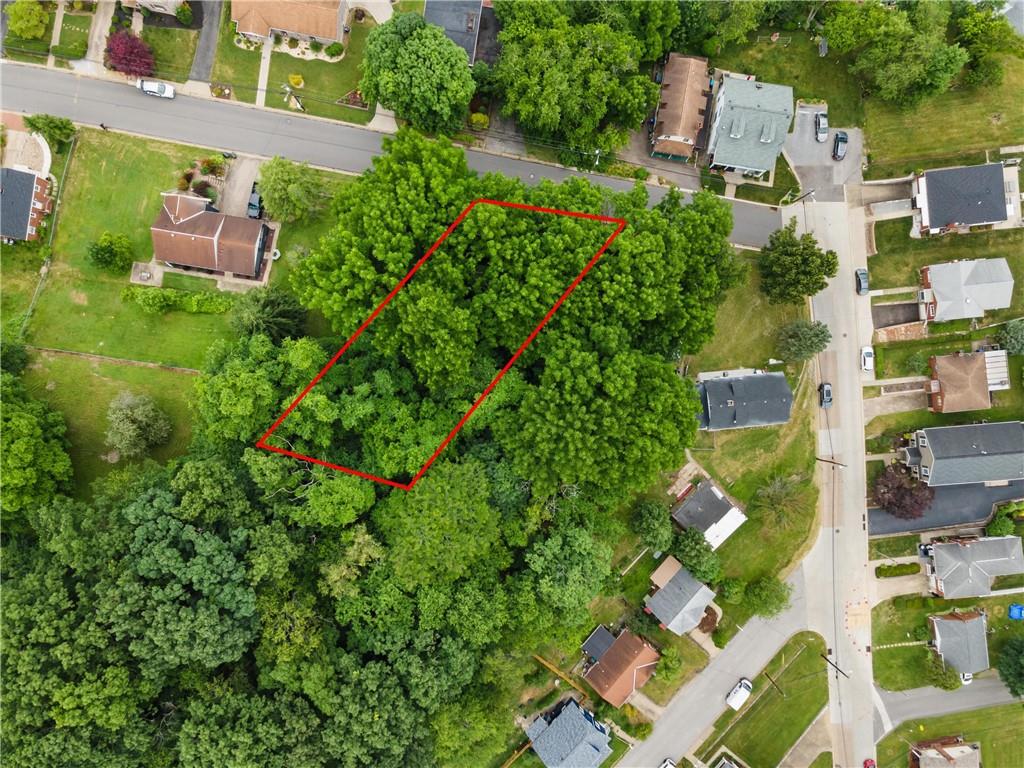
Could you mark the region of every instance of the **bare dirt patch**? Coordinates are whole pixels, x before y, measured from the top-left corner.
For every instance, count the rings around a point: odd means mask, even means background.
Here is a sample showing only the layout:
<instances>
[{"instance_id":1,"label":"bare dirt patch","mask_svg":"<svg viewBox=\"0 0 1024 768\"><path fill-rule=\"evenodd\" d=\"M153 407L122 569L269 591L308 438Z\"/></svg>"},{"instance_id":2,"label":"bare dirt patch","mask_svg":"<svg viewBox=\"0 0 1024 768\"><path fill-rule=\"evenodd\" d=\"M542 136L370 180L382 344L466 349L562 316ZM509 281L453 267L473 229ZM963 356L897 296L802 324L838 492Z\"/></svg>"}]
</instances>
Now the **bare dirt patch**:
<instances>
[{"instance_id":1,"label":"bare dirt patch","mask_svg":"<svg viewBox=\"0 0 1024 768\"><path fill-rule=\"evenodd\" d=\"M72 302L77 305L84 306L88 305L88 296L83 292L75 290L70 290L70 297Z\"/></svg>"}]
</instances>

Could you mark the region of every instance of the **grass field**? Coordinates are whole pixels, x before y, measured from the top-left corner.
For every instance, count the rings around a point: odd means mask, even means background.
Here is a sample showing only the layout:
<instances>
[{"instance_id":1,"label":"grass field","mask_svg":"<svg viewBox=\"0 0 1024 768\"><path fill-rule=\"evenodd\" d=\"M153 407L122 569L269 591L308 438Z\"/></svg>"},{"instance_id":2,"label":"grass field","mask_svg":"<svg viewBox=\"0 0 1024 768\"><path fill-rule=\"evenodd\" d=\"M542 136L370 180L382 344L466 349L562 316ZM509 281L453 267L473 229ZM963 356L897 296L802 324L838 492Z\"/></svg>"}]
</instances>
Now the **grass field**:
<instances>
[{"instance_id":1,"label":"grass field","mask_svg":"<svg viewBox=\"0 0 1024 768\"><path fill-rule=\"evenodd\" d=\"M156 27L144 27L142 35L144 41L152 48L154 55L154 75L163 79L178 82L184 82L188 80L197 45L199 32L195 30L190 30Z\"/></svg>"},{"instance_id":2,"label":"grass field","mask_svg":"<svg viewBox=\"0 0 1024 768\"><path fill-rule=\"evenodd\" d=\"M926 100L914 109L906 110L872 99L866 105L866 133L871 165L871 177L879 178L903 176L916 169L963 163L955 156L966 155L968 160L983 150L1024 143L1024 109L1020 109L1020 94L1024 89L1024 60L1010 56L1001 56L1006 71L1002 85L976 88L960 88Z\"/></svg>"},{"instance_id":3,"label":"grass field","mask_svg":"<svg viewBox=\"0 0 1024 768\"><path fill-rule=\"evenodd\" d=\"M122 390L150 394L171 420L173 429L169 443L152 451L151 457L161 461L184 454L190 439L191 429L188 402L195 379L189 375L157 369L125 365L93 362L82 358L41 353L34 354L25 376L26 384L35 396L49 403L63 414L68 425L68 436L71 446L70 454L74 468L75 492L78 497L87 496L92 482L117 467L125 466L126 460L112 465L101 456L109 451L104 444L106 428L106 414L110 401Z\"/></svg>"},{"instance_id":4,"label":"grass field","mask_svg":"<svg viewBox=\"0 0 1024 768\"><path fill-rule=\"evenodd\" d=\"M1020 702L939 717L905 722L886 735L877 745L877 768L906 768L908 756L908 743L954 735L962 735L966 741L979 741L981 745L981 760L983 765L995 768L1007 768L1024 765L1024 741L1021 737L1021 726L1024 721L1024 705Z\"/></svg>"},{"instance_id":5,"label":"grass field","mask_svg":"<svg viewBox=\"0 0 1024 768\"><path fill-rule=\"evenodd\" d=\"M225 3L221 18L221 23L215 59L211 77L211 83L231 85L234 99L255 104L260 65L260 50L246 50L238 47L233 42L235 35L229 3Z\"/></svg>"},{"instance_id":6,"label":"grass field","mask_svg":"<svg viewBox=\"0 0 1024 768\"><path fill-rule=\"evenodd\" d=\"M91 265L86 259L87 246L106 230L129 236L136 259L147 260L152 256L149 228L161 204L160 192L172 188L179 171L204 154L204 150L83 129L69 172L54 244L51 272L29 327L28 341L36 345L196 368L200 366L210 342L230 336L225 315L192 315L174 311L164 315L145 315L136 305L123 303L119 294L128 283L127 275L112 274Z\"/></svg>"},{"instance_id":7,"label":"grass field","mask_svg":"<svg viewBox=\"0 0 1024 768\"><path fill-rule=\"evenodd\" d=\"M373 118L374 106L364 110L338 105L336 101L357 88L362 74L359 68L363 58L367 36L375 24L368 16L363 22L353 22L343 58L337 62L318 60L310 61L294 57L286 53L276 52L272 54L267 90L266 105L278 108L287 108L283 101L281 86L287 83L289 74L301 74L304 80L304 87L297 92L307 113L318 116L337 119L364 125Z\"/></svg>"},{"instance_id":8,"label":"grass field","mask_svg":"<svg viewBox=\"0 0 1024 768\"><path fill-rule=\"evenodd\" d=\"M748 704L738 714L730 710L716 722L714 734L695 752L705 762L724 747L751 766L773 766L778 764L828 702L828 683L825 663L820 655L825 651L824 639L812 632L802 632L793 636L753 681L754 691ZM765 671L785 693L785 697L767 681Z\"/></svg>"},{"instance_id":9,"label":"grass field","mask_svg":"<svg viewBox=\"0 0 1024 768\"><path fill-rule=\"evenodd\" d=\"M869 539L869 560L876 560L913 555L917 553L920 537L916 534Z\"/></svg>"},{"instance_id":10,"label":"grass field","mask_svg":"<svg viewBox=\"0 0 1024 768\"><path fill-rule=\"evenodd\" d=\"M785 195L792 193L794 196L799 193L799 183L784 156L780 154L777 163L772 187L768 187L752 184L743 184L738 186L736 190L736 198L773 205L778 205Z\"/></svg>"}]
</instances>

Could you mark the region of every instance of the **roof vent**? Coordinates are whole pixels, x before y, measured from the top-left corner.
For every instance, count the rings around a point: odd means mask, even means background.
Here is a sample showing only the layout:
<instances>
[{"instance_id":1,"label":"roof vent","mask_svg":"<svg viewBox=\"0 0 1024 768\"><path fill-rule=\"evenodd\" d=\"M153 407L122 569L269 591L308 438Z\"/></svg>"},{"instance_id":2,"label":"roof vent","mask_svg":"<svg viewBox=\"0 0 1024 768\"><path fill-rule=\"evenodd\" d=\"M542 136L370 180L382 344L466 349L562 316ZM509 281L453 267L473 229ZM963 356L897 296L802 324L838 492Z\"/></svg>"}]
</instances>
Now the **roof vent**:
<instances>
[{"instance_id":1,"label":"roof vent","mask_svg":"<svg viewBox=\"0 0 1024 768\"><path fill-rule=\"evenodd\" d=\"M735 405L735 401L731 399L727 400L727 406L730 407L734 407Z\"/></svg>"},{"instance_id":2,"label":"roof vent","mask_svg":"<svg viewBox=\"0 0 1024 768\"><path fill-rule=\"evenodd\" d=\"M742 138L744 127L744 120L742 116L734 118L730 131L730 138L737 139Z\"/></svg>"},{"instance_id":3,"label":"roof vent","mask_svg":"<svg viewBox=\"0 0 1024 768\"><path fill-rule=\"evenodd\" d=\"M764 126L760 138L760 143L771 143L774 141L775 129L774 121L768 120Z\"/></svg>"}]
</instances>

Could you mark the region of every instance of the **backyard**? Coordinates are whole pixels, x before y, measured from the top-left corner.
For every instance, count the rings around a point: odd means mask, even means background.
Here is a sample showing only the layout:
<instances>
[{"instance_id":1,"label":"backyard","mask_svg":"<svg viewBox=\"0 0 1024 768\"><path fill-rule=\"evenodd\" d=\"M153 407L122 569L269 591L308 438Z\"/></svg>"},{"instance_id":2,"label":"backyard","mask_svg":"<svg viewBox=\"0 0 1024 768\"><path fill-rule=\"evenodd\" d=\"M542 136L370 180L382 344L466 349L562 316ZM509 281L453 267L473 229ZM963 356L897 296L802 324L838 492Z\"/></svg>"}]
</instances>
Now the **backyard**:
<instances>
[{"instance_id":1,"label":"backyard","mask_svg":"<svg viewBox=\"0 0 1024 768\"><path fill-rule=\"evenodd\" d=\"M199 32L194 30L149 26L145 26L142 35L144 41L152 48L154 55L154 75L163 79L179 82L188 80L197 45Z\"/></svg>"},{"instance_id":2,"label":"backyard","mask_svg":"<svg viewBox=\"0 0 1024 768\"><path fill-rule=\"evenodd\" d=\"M250 103L255 103L260 64L260 53L258 45L254 50L239 48L234 42L234 24L231 20L230 4L226 2L221 17L221 23L211 80L214 84L231 86L232 96L236 99Z\"/></svg>"},{"instance_id":3,"label":"backyard","mask_svg":"<svg viewBox=\"0 0 1024 768\"><path fill-rule=\"evenodd\" d=\"M904 722L884 737L877 745L877 768L905 768L908 763L908 745L923 740L940 738L952 735L962 735L966 742L977 741L981 743L981 761L983 765L995 768L1024 765L1024 739L1020 739L1021 725L1024 720L1024 703L1014 703L915 721Z\"/></svg>"}]
</instances>

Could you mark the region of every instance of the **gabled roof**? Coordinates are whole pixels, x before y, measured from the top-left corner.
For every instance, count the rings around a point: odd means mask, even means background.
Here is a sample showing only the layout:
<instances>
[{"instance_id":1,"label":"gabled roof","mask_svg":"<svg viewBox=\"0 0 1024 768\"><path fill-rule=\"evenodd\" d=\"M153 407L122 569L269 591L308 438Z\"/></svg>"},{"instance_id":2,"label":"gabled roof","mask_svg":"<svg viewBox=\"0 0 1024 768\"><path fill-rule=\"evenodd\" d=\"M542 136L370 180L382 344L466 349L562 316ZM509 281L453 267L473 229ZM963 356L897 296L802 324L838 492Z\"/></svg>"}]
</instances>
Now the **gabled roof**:
<instances>
[{"instance_id":1,"label":"gabled roof","mask_svg":"<svg viewBox=\"0 0 1024 768\"><path fill-rule=\"evenodd\" d=\"M935 356L932 361L933 373L933 380L938 382L941 390L941 412L946 413L988 409L992 406L989 392L986 356L985 352L976 352Z\"/></svg>"},{"instance_id":2,"label":"gabled roof","mask_svg":"<svg viewBox=\"0 0 1024 768\"><path fill-rule=\"evenodd\" d=\"M943 596L948 599L985 596L991 593L991 581L995 576L1024 573L1024 555L1022 551L1021 538L1016 536L982 538L968 541L933 544L932 557L936 580Z\"/></svg>"},{"instance_id":3,"label":"gabled roof","mask_svg":"<svg viewBox=\"0 0 1024 768\"><path fill-rule=\"evenodd\" d=\"M990 666L986 634L987 626L986 615L982 612L953 613L929 617L935 638L936 650L942 657L944 662L961 674L968 673L974 674L986 670Z\"/></svg>"},{"instance_id":4,"label":"gabled roof","mask_svg":"<svg viewBox=\"0 0 1024 768\"><path fill-rule=\"evenodd\" d=\"M936 304L934 321L939 322L958 319L982 317L986 310L1006 308L1011 305L1015 279L1005 258L969 260L932 265L928 266L928 277Z\"/></svg>"},{"instance_id":5,"label":"gabled roof","mask_svg":"<svg viewBox=\"0 0 1024 768\"><path fill-rule=\"evenodd\" d=\"M268 37L273 29L315 37L320 39L341 40L343 35L341 14L342 0L275 0L271 2L256 0L231 0L231 19L236 22L238 33Z\"/></svg>"},{"instance_id":6,"label":"gabled roof","mask_svg":"<svg viewBox=\"0 0 1024 768\"><path fill-rule=\"evenodd\" d=\"M670 510L672 519L683 528L695 528L705 535L706 540L713 549L717 549L747 518L710 479L704 479Z\"/></svg>"},{"instance_id":7,"label":"gabled roof","mask_svg":"<svg viewBox=\"0 0 1024 768\"><path fill-rule=\"evenodd\" d=\"M953 225L970 225L1005 221L1007 217L1003 176L1003 167L1000 162L981 165L927 171L924 175L930 228L938 228Z\"/></svg>"},{"instance_id":8,"label":"gabled roof","mask_svg":"<svg viewBox=\"0 0 1024 768\"><path fill-rule=\"evenodd\" d=\"M424 8L424 18L427 23L441 27L447 37L458 45L466 52L469 65L473 64L475 60L478 36L480 32L481 24L482 4L481 0L426 0Z\"/></svg>"},{"instance_id":9,"label":"gabled roof","mask_svg":"<svg viewBox=\"0 0 1024 768\"><path fill-rule=\"evenodd\" d=\"M914 766L914 758L916 757L916 768L981 768L981 752L979 742L965 744L949 744L937 746L928 746L918 745L917 754L911 753L911 766Z\"/></svg>"},{"instance_id":10,"label":"gabled roof","mask_svg":"<svg viewBox=\"0 0 1024 768\"><path fill-rule=\"evenodd\" d=\"M3 166L0 170L0 233L3 237L22 240L27 238L36 178L35 174Z\"/></svg>"},{"instance_id":11,"label":"gabled roof","mask_svg":"<svg viewBox=\"0 0 1024 768\"><path fill-rule=\"evenodd\" d=\"M525 730L535 752L546 768L597 768L611 754L610 735L606 727L596 721L592 713L583 709L571 699L549 723L544 717L538 718Z\"/></svg>"},{"instance_id":12,"label":"gabled roof","mask_svg":"<svg viewBox=\"0 0 1024 768\"><path fill-rule=\"evenodd\" d=\"M657 112L657 122L654 129L654 143L653 148L655 152L689 158L697 147L700 133L706 120L710 122L710 114L701 115L700 110L705 108L708 100L704 93L709 84L708 59L671 53L664 67L661 89L661 104Z\"/></svg>"},{"instance_id":13,"label":"gabled roof","mask_svg":"<svg viewBox=\"0 0 1024 768\"><path fill-rule=\"evenodd\" d=\"M783 373L775 372L706 379L696 384L703 406L699 421L702 429L715 430L788 423L793 401L792 391Z\"/></svg>"},{"instance_id":14,"label":"gabled roof","mask_svg":"<svg viewBox=\"0 0 1024 768\"><path fill-rule=\"evenodd\" d=\"M719 112L714 118L716 127L708 151L716 165L769 171L774 167L786 137L794 112L793 90L788 86L725 76L719 86L720 97L715 97Z\"/></svg>"},{"instance_id":15,"label":"gabled roof","mask_svg":"<svg viewBox=\"0 0 1024 768\"><path fill-rule=\"evenodd\" d=\"M928 484L934 486L1005 481L1024 479L1024 422L1014 421L942 427L932 427L922 430L933 459L929 469Z\"/></svg>"},{"instance_id":16,"label":"gabled roof","mask_svg":"<svg viewBox=\"0 0 1024 768\"><path fill-rule=\"evenodd\" d=\"M645 605L666 628L678 635L682 635L697 627L704 615L705 610L715 597L715 593L692 576L685 568L679 567L676 573L657 592L645 598ZM670 564L668 557L662 567ZM651 577L653 583L658 570Z\"/></svg>"},{"instance_id":17,"label":"gabled roof","mask_svg":"<svg viewBox=\"0 0 1024 768\"><path fill-rule=\"evenodd\" d=\"M654 673L660 654L642 638L624 629L597 661L588 668L584 676L598 694L614 707L621 707L634 692L644 685Z\"/></svg>"}]
</instances>

